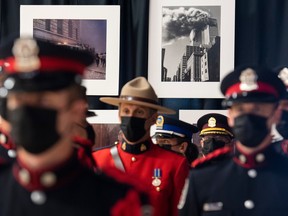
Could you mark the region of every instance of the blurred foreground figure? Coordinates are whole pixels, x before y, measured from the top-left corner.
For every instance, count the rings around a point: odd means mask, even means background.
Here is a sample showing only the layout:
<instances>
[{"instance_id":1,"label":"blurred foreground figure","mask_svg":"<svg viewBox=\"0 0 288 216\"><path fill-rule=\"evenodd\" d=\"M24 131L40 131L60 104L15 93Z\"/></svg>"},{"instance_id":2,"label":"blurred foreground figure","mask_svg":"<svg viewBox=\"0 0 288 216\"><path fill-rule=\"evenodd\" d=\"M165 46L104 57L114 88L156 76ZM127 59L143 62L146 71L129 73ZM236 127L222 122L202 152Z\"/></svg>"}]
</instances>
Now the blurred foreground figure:
<instances>
[{"instance_id":1,"label":"blurred foreground figure","mask_svg":"<svg viewBox=\"0 0 288 216\"><path fill-rule=\"evenodd\" d=\"M222 215L245 216L249 215L258 216L278 216L288 215L288 208L286 201L288 198L288 174L287 170L288 164L288 158L276 152L272 142L271 127L276 123L280 113L277 108L279 100L281 100L286 91L285 87L281 80L269 69L250 67L237 68L234 72L228 74L221 82L221 90L225 97L223 105L228 108L228 122L233 131L236 141L236 153L217 163L210 165L201 167L201 169L192 169L190 173L190 179L182 193L183 195L179 206L180 210L180 215L191 215L195 216L206 215ZM211 153L211 158L227 153L219 149Z\"/></svg>"},{"instance_id":2,"label":"blurred foreground figure","mask_svg":"<svg viewBox=\"0 0 288 216\"><path fill-rule=\"evenodd\" d=\"M288 68L286 67L279 67L275 69L274 70L278 76L283 82L286 88L286 91L285 96L280 102L279 108L281 109L281 117L275 128L274 135L274 140L276 144L276 149L281 153L287 156L288 156Z\"/></svg>"},{"instance_id":3,"label":"blurred foreground figure","mask_svg":"<svg viewBox=\"0 0 288 216\"><path fill-rule=\"evenodd\" d=\"M93 57L87 52L74 50L31 38L20 38L6 43L0 47L0 57L4 62L4 69L8 76L4 82L4 87L7 92L7 115L12 128L11 136L17 147L17 157L15 163L0 168L0 216L36 216L67 215L73 216L84 215L142 215L142 202L146 196L140 196L138 192L128 185L117 182L113 179L102 174L96 174L90 169L86 165L79 156L79 149L73 147L71 136L72 125L76 122L80 122L81 118L86 111L84 102L77 97L78 90L85 67L93 63Z\"/></svg>"}]
</instances>

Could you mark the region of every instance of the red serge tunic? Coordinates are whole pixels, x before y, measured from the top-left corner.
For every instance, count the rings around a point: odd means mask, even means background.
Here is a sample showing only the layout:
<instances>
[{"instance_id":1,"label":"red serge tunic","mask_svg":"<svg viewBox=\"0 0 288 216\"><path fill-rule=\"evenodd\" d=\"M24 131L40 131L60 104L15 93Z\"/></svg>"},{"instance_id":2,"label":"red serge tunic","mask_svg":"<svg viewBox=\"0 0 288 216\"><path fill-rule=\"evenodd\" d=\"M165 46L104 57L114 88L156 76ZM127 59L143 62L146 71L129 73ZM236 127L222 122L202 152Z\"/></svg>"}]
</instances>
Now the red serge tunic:
<instances>
[{"instance_id":1,"label":"red serge tunic","mask_svg":"<svg viewBox=\"0 0 288 216\"><path fill-rule=\"evenodd\" d=\"M139 184L143 184L150 196L152 200L151 200L154 207L154 215L163 215L167 216L172 215L178 215L177 207L184 183L189 171L189 168L187 164L187 160L183 157L175 153L163 149L149 142L144 144L148 147L144 151L135 153L129 152L122 149L122 144L117 145L118 152L124 167L126 173L136 179L139 179ZM111 146L94 152L93 156L98 167L104 171L109 168L116 167L110 151Z\"/></svg>"}]
</instances>

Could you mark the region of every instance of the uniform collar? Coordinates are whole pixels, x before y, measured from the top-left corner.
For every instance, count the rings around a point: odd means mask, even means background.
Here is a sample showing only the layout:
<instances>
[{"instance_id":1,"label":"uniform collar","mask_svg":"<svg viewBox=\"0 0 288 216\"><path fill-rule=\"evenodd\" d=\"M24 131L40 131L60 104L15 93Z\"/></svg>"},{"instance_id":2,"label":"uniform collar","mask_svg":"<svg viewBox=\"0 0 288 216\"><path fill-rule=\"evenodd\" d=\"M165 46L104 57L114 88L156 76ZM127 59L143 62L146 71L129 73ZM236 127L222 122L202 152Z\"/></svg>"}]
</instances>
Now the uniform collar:
<instances>
[{"instance_id":1,"label":"uniform collar","mask_svg":"<svg viewBox=\"0 0 288 216\"><path fill-rule=\"evenodd\" d=\"M125 142L125 141L121 143L120 144L122 150L128 153L135 154L140 154L145 152L150 149L151 145L151 141L150 143L148 139L147 141L135 144L132 145Z\"/></svg>"},{"instance_id":2,"label":"uniform collar","mask_svg":"<svg viewBox=\"0 0 288 216\"><path fill-rule=\"evenodd\" d=\"M276 153L272 143L269 146L252 154L246 154L242 151L236 146L235 156L234 156L233 160L239 165L245 168L255 168L262 167L269 163L274 157Z\"/></svg>"},{"instance_id":3,"label":"uniform collar","mask_svg":"<svg viewBox=\"0 0 288 216\"><path fill-rule=\"evenodd\" d=\"M13 166L13 174L15 178L26 190L30 191L45 191L53 189L66 184L76 177L80 175L81 171L81 166L78 160L77 156L77 152L76 150L69 159L62 163L55 166L40 170L32 170L25 165L25 163L18 158L17 159Z\"/></svg>"}]
</instances>

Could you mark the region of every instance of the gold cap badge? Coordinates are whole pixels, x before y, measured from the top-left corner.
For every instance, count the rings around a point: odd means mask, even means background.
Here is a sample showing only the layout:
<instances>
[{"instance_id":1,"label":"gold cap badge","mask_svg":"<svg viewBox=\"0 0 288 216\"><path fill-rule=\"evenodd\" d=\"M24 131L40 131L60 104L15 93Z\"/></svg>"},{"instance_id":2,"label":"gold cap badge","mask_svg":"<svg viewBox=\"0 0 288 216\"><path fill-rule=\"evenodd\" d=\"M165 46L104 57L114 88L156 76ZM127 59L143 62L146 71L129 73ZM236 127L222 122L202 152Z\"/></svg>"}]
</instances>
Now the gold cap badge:
<instances>
[{"instance_id":1,"label":"gold cap badge","mask_svg":"<svg viewBox=\"0 0 288 216\"><path fill-rule=\"evenodd\" d=\"M211 127L215 127L216 125L216 119L214 117L210 117L208 121L208 126Z\"/></svg>"}]
</instances>

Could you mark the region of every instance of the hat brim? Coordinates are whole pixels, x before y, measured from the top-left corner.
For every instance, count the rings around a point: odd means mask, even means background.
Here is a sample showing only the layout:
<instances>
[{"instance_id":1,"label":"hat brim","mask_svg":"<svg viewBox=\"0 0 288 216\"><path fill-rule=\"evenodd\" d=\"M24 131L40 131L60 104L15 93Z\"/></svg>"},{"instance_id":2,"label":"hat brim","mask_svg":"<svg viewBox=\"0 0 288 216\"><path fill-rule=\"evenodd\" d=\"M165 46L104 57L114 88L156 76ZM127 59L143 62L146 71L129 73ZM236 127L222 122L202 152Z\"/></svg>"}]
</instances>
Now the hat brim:
<instances>
[{"instance_id":1,"label":"hat brim","mask_svg":"<svg viewBox=\"0 0 288 216\"><path fill-rule=\"evenodd\" d=\"M241 96L234 99L232 98L224 99L222 102L222 107L225 108L230 108L233 104L242 103L276 103L280 100L270 95L265 95L267 96L257 97L241 97Z\"/></svg>"},{"instance_id":2,"label":"hat brim","mask_svg":"<svg viewBox=\"0 0 288 216\"><path fill-rule=\"evenodd\" d=\"M205 128L207 129L203 129L199 134L199 136L209 135L213 134L211 135L227 135L231 137L234 137L234 135L229 131L223 128L217 128L219 129L211 128Z\"/></svg>"},{"instance_id":3,"label":"hat brim","mask_svg":"<svg viewBox=\"0 0 288 216\"><path fill-rule=\"evenodd\" d=\"M106 97L101 97L100 100L101 101L108 104L116 106L118 106L122 103L134 104L135 105L143 106L154 109L158 111L158 113L167 114L175 114L176 112L175 110L164 107L159 105L146 102L134 100L129 100L120 98Z\"/></svg>"}]
</instances>

